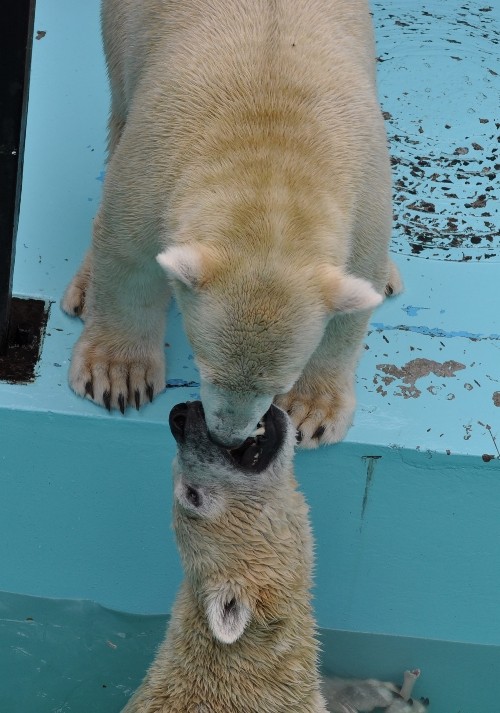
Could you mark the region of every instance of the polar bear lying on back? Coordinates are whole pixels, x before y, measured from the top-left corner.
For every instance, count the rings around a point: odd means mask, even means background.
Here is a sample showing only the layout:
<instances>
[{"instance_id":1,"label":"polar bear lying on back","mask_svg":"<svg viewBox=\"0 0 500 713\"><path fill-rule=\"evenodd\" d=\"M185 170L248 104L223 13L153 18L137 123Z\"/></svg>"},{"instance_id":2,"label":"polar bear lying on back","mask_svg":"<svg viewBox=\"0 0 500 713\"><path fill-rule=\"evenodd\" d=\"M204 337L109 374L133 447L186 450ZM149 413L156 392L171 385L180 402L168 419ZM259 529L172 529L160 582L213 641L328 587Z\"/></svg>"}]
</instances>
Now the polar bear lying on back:
<instances>
[{"instance_id":1,"label":"polar bear lying on back","mask_svg":"<svg viewBox=\"0 0 500 713\"><path fill-rule=\"evenodd\" d=\"M209 438L200 402L176 405L170 414L170 425L179 447L174 466L174 528L186 576L175 603L167 636L141 686L126 707L124 713L327 713L355 713L382 707L393 713L423 713L425 707L417 701L407 703L398 696L399 686L374 680L353 680L333 679L325 689L329 698L327 706L321 693L317 662L318 652L310 595L313 552L307 505L294 480L292 462L295 431L285 413L273 406L265 417L264 432L255 443L230 451L218 446Z\"/></svg>"},{"instance_id":2,"label":"polar bear lying on back","mask_svg":"<svg viewBox=\"0 0 500 713\"><path fill-rule=\"evenodd\" d=\"M85 327L72 356L70 384L76 392L110 408L138 407L165 388L164 340L165 306L173 287L201 375L201 394L211 435L226 446L238 446L250 435L275 397L301 431L303 446L340 441L351 424L355 405L354 372L369 316L385 294L402 288L397 272L388 255L392 216L390 167L384 125L376 95L374 47L368 3L361 0L102 0L103 33L112 94L109 127L109 157L102 202L94 224L92 246L62 301L66 312L85 316Z\"/></svg>"}]
</instances>

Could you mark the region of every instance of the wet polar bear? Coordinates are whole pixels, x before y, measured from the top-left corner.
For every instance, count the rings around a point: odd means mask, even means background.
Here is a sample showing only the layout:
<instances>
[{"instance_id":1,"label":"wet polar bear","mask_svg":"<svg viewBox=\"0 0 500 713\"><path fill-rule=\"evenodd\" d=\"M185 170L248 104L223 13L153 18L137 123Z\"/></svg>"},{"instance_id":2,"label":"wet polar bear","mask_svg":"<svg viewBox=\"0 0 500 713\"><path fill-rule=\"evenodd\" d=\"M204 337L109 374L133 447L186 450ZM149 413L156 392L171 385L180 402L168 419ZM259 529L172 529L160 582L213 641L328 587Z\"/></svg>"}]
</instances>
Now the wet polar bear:
<instances>
[{"instance_id":1,"label":"wet polar bear","mask_svg":"<svg viewBox=\"0 0 500 713\"><path fill-rule=\"evenodd\" d=\"M425 709L419 702L407 703L398 696L399 687L378 681L333 679L325 689L330 694L327 706L321 693L317 662L318 652L310 595L313 552L307 505L294 480L292 462L295 433L288 417L274 405L265 416L264 431L253 444L230 451L215 444L208 435L201 402L175 405L170 415L170 426L179 446L174 466L174 530L186 575L173 608L167 636L143 682L126 707L123 713L327 713L353 713L385 707L392 713L422 713Z\"/></svg>"},{"instance_id":2,"label":"wet polar bear","mask_svg":"<svg viewBox=\"0 0 500 713\"><path fill-rule=\"evenodd\" d=\"M402 285L387 252L392 220L390 167L384 126L376 94L374 41L366 0L102 0L103 35L112 94L109 124L109 157L101 205L94 223L92 246L62 301L66 312L85 316L85 328L73 352L69 381L75 392L109 408L138 407L165 388L164 337L166 303L173 288L201 375L201 397L211 435L226 446L238 446L249 436L275 397L300 430L304 447L342 440L352 421L355 406L354 372L371 310L381 302L384 290L398 292Z\"/></svg>"}]
</instances>

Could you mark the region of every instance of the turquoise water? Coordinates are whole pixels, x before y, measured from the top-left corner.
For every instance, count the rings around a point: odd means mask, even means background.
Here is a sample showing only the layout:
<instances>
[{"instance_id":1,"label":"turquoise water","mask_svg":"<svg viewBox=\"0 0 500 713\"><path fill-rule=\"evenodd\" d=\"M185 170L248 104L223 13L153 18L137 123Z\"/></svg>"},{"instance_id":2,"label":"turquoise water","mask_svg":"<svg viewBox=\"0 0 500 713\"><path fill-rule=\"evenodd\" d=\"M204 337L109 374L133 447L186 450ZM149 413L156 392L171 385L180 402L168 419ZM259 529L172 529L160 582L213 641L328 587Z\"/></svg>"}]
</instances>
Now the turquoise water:
<instances>
[{"instance_id":1,"label":"turquoise water","mask_svg":"<svg viewBox=\"0 0 500 713\"><path fill-rule=\"evenodd\" d=\"M167 617L133 615L116 612L87 601L44 599L0 593L0 712L5 713L118 713L141 680L166 629ZM415 696L428 696L431 701L430 713L498 713L500 649L492 647L389 636L322 630L320 634L323 651L322 660L324 670L343 676L377 677L398 682L404 669L420 667L423 673L414 690Z\"/></svg>"}]
</instances>

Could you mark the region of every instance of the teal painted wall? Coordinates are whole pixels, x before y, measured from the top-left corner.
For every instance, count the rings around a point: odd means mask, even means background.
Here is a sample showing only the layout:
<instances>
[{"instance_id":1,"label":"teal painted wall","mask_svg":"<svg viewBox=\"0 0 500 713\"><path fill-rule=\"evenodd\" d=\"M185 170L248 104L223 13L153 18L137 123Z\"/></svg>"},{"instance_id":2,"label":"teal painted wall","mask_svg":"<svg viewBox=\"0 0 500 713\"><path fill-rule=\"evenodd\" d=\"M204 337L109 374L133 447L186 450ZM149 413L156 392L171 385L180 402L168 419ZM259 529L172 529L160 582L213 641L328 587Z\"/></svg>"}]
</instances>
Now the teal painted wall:
<instances>
[{"instance_id":1,"label":"teal painted wall","mask_svg":"<svg viewBox=\"0 0 500 713\"><path fill-rule=\"evenodd\" d=\"M297 475L309 502L317 542L316 605L320 626L327 628L500 645L500 558L497 554L500 530L500 461L425 453L347 444L313 453L299 453L296 460ZM181 576L170 524L171 492L170 464L175 448L166 424L142 424L116 418L99 419L11 410L0 412L0 431L9 447L1 454L2 482L0 520L2 524L0 589L49 597L88 598L115 609L143 613L168 612ZM183 389L175 389L164 398L165 411L182 396Z\"/></svg>"}]
</instances>

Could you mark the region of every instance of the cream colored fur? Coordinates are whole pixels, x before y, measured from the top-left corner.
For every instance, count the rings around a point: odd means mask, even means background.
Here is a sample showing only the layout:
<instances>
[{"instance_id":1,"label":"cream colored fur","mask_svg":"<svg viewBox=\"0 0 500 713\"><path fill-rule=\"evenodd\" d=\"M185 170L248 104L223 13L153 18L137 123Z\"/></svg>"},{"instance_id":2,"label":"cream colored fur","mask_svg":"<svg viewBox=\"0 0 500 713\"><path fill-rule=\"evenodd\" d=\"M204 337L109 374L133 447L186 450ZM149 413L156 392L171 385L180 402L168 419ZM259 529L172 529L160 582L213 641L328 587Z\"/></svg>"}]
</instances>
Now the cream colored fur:
<instances>
[{"instance_id":1,"label":"cream colored fur","mask_svg":"<svg viewBox=\"0 0 500 713\"><path fill-rule=\"evenodd\" d=\"M221 457L220 450L208 438L205 426L188 434L174 462L174 528L185 574L172 614L166 638L142 684L125 709L123 713L326 713L327 707L321 694L318 670L318 648L310 596L313 547L307 505L295 482L292 465L294 429L286 418L284 440L266 469L258 473L242 472ZM395 695L400 689L392 684L378 681L333 679L324 687L329 699L328 708L332 713L355 713L399 703ZM409 707L388 708L393 713L421 713L425 708Z\"/></svg>"},{"instance_id":2,"label":"cream colored fur","mask_svg":"<svg viewBox=\"0 0 500 713\"><path fill-rule=\"evenodd\" d=\"M354 372L370 313L387 291L402 289L398 274L387 253L392 218L390 169L385 132L376 94L373 33L366 0L103 0L103 33L112 94L109 127L109 159L101 205L94 226L91 251L61 303L69 314L85 313L85 329L75 348L70 371L70 385L78 393L110 408L138 407L165 387L164 349L165 308L173 286L201 374L201 392L211 434L227 446L243 442L274 399L290 413L306 447L343 439L355 413Z\"/></svg>"}]
</instances>

